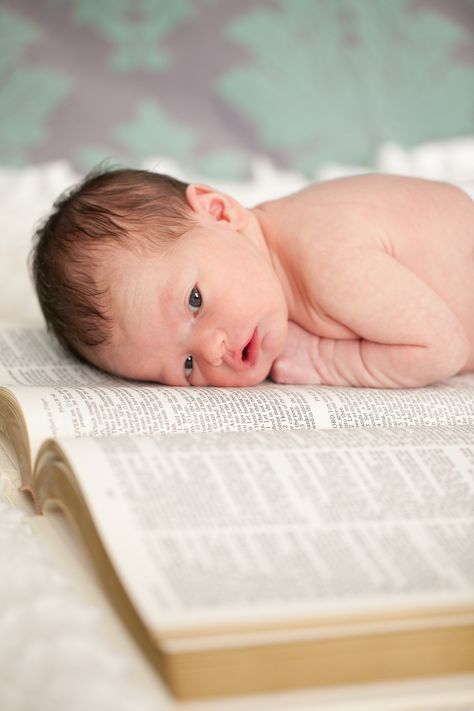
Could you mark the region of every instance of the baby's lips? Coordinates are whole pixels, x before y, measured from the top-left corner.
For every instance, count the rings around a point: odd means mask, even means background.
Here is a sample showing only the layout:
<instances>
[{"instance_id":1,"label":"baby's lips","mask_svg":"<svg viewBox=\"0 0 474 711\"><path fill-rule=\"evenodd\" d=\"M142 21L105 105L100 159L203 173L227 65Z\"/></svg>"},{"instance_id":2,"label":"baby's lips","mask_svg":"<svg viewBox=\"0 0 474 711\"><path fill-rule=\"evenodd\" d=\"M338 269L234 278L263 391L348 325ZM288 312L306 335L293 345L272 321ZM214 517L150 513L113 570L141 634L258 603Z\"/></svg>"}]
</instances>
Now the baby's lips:
<instances>
[{"instance_id":1,"label":"baby's lips","mask_svg":"<svg viewBox=\"0 0 474 711\"><path fill-rule=\"evenodd\" d=\"M250 339L244 347L241 352L241 357L242 363L244 363L246 367L252 367L256 364L258 357L260 346L258 334L258 330L256 327Z\"/></svg>"},{"instance_id":2,"label":"baby's lips","mask_svg":"<svg viewBox=\"0 0 474 711\"><path fill-rule=\"evenodd\" d=\"M241 371L247 370L255 365L257 361L259 348L257 329L255 329L250 339L239 349L228 353L224 358L225 362L233 368L234 370Z\"/></svg>"}]
</instances>

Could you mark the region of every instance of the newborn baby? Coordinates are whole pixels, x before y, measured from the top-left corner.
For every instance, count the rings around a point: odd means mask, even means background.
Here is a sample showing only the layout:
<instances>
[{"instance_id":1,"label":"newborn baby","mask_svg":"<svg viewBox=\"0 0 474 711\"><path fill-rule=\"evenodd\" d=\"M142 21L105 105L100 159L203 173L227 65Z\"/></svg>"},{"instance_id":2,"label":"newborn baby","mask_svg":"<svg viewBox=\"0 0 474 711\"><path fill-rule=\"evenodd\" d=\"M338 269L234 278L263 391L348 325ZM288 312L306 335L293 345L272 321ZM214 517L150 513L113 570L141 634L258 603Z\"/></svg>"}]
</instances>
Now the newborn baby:
<instances>
[{"instance_id":1,"label":"newborn baby","mask_svg":"<svg viewBox=\"0 0 474 711\"><path fill-rule=\"evenodd\" d=\"M52 214L37 232L32 258L35 285L46 321L64 345L97 367L121 376L176 385L249 386L270 376L276 382L381 387L415 387L474 369L474 202L462 190L442 182L375 174L358 176L314 184L300 192L247 209L229 195L202 184L187 184L170 177L145 171L119 169L92 175L56 203Z\"/></svg>"}]
</instances>

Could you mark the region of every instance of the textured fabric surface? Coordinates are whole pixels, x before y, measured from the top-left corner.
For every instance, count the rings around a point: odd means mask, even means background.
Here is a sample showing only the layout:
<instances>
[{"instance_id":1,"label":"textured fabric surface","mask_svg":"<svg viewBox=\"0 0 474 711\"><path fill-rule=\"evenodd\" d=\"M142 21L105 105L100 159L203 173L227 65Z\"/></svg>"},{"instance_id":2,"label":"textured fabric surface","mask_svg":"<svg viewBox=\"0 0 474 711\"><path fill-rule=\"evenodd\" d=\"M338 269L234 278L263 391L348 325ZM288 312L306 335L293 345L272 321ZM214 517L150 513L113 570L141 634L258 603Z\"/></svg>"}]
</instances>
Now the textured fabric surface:
<instances>
[{"instance_id":1,"label":"textured fabric surface","mask_svg":"<svg viewBox=\"0 0 474 711\"><path fill-rule=\"evenodd\" d=\"M182 163L187 169L213 178L250 176L252 157L266 154L279 169L303 171L306 175L329 160L373 165L379 144L391 140L408 148L421 142L472 133L474 125L474 3L468 0L189 0L0 0L0 164L13 166L67 158L81 172L106 158L136 166L148 155L167 155Z\"/></svg>"},{"instance_id":2,"label":"textured fabric surface","mask_svg":"<svg viewBox=\"0 0 474 711\"><path fill-rule=\"evenodd\" d=\"M26 515L9 507L0 497L0 560L9 567L7 576L2 573L3 583L8 585L5 595L0 594L0 623L1 635L0 658L0 703L3 711L34 711L67 709L71 711L90 709L117 711L146 711L157 708L156 702L126 676L129 671L126 658L115 651L110 643L104 643L99 610L79 597L67 578L57 567L29 528ZM118 685L121 693L111 695L111 690ZM81 678L80 683L74 683L75 678Z\"/></svg>"},{"instance_id":3,"label":"textured fabric surface","mask_svg":"<svg viewBox=\"0 0 474 711\"><path fill-rule=\"evenodd\" d=\"M102 711L158 711L167 707L165 694L161 703L134 680L126 656L109 641L104 641L104 622L100 607L88 601L75 590L71 579L61 569L41 540L35 536L29 524L30 517L20 508L11 507L9 500L16 471L0 442L0 555L1 573L0 596L0 708L4 711L83 711L96 709ZM118 687L121 693L111 695L111 690Z\"/></svg>"}]
</instances>

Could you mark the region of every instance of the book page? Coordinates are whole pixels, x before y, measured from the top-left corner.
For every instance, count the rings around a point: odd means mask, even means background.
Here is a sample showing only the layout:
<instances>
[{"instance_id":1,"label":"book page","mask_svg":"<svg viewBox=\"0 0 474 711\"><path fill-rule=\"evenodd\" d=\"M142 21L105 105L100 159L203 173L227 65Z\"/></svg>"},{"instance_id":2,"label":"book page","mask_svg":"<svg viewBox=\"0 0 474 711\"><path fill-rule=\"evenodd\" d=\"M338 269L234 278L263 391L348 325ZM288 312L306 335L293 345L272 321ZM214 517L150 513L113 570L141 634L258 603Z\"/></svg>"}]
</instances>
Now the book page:
<instances>
[{"instance_id":1,"label":"book page","mask_svg":"<svg viewBox=\"0 0 474 711\"><path fill-rule=\"evenodd\" d=\"M42 441L48 437L94 437L136 435L190 431L196 432L283 429L313 429L329 427L326 405L321 401L317 390L310 391L300 386L293 388L266 383L250 388L179 388L116 380L113 386L83 387L12 386L8 389L18 402L28 423L31 449L34 458Z\"/></svg>"},{"instance_id":2,"label":"book page","mask_svg":"<svg viewBox=\"0 0 474 711\"><path fill-rule=\"evenodd\" d=\"M93 437L135 435L189 431L198 432L320 429L391 426L442 425L461 425L474 423L474 386L453 387L449 385L415 390L377 390L307 386L283 386L268 382L249 388L180 388L117 380L111 385L54 387L40 386L34 387L16 386L8 388L18 401L29 425L31 449L34 457L42 441L48 437Z\"/></svg>"},{"instance_id":3,"label":"book page","mask_svg":"<svg viewBox=\"0 0 474 711\"><path fill-rule=\"evenodd\" d=\"M332 615L410 609L474 604L474 427L438 428L374 429L318 432L302 431L183 435L163 437L107 440L67 440L60 443L75 470L90 509L117 570L149 626L156 629L194 624L211 625L226 621L260 623L284 615L323 620Z\"/></svg>"},{"instance_id":4,"label":"book page","mask_svg":"<svg viewBox=\"0 0 474 711\"><path fill-rule=\"evenodd\" d=\"M71 354L67 353L51 335L44 328L0 324L0 384L4 386L14 385L33 386L51 385L66 386L92 385L102 383L112 383L115 379L99 370L81 362Z\"/></svg>"},{"instance_id":5,"label":"book page","mask_svg":"<svg viewBox=\"0 0 474 711\"><path fill-rule=\"evenodd\" d=\"M36 455L39 446L46 437L92 437L134 435L187 431L200 432L225 431L322 429L430 425L453 425L474 424L474 376L462 376L436 386L407 390L381 390L358 388L339 388L324 386L285 386L267 382L251 388L180 388L124 380L110 376L84 364L64 352L56 342L42 328L4 327L0 328L0 381L18 401L28 425L32 458Z\"/></svg>"}]
</instances>

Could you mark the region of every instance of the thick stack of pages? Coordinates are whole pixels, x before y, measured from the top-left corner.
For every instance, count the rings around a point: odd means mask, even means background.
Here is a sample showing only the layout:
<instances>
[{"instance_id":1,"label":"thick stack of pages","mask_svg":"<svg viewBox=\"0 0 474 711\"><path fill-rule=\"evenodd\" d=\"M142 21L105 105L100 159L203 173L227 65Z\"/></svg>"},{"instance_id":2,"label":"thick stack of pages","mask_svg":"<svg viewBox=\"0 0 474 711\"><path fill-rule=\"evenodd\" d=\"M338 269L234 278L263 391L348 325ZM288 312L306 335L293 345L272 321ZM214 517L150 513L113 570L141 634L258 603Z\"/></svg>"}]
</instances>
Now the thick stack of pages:
<instances>
[{"instance_id":1,"label":"thick stack of pages","mask_svg":"<svg viewBox=\"0 0 474 711\"><path fill-rule=\"evenodd\" d=\"M464 376L421 390L380 390L278 386L267 383L251 389L174 388L117 380L73 361L41 330L4 326L0 331L0 424L16 452L24 489L32 492L39 512L60 505L82 537L113 604L176 695L183 698L466 671L474 666L474 376Z\"/></svg>"}]
</instances>

